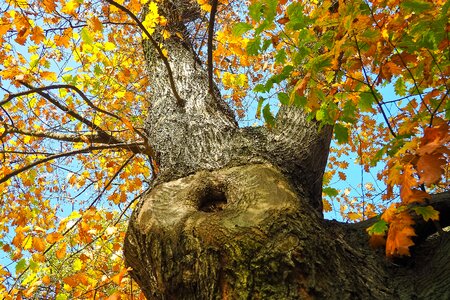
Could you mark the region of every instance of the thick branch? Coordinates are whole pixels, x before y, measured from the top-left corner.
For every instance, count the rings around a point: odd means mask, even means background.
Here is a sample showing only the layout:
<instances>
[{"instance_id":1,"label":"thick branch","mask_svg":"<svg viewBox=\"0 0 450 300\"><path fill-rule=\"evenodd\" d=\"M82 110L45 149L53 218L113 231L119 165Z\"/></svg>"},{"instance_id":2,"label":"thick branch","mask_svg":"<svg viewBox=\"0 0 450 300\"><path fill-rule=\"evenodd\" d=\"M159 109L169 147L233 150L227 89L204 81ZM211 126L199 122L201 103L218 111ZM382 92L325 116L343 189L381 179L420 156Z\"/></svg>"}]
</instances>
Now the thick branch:
<instances>
[{"instance_id":1,"label":"thick branch","mask_svg":"<svg viewBox=\"0 0 450 300\"><path fill-rule=\"evenodd\" d=\"M208 40L207 44L208 50L207 48L208 56L208 82L210 94L214 97L215 96L214 92L213 71L213 44L214 30L216 11L217 13L218 0L213 0L212 5L208 29Z\"/></svg>"},{"instance_id":2,"label":"thick branch","mask_svg":"<svg viewBox=\"0 0 450 300\"><path fill-rule=\"evenodd\" d=\"M185 104L185 102L180 96L177 91L174 79L172 70L169 63L162 50L149 32L138 18L129 10L127 8L112 0L104 0L112 5L118 8L124 12L132 18L144 33L158 53L160 58L164 64L167 69L170 86L172 90L173 94L176 99L178 106L182 108Z\"/></svg>"}]
</instances>

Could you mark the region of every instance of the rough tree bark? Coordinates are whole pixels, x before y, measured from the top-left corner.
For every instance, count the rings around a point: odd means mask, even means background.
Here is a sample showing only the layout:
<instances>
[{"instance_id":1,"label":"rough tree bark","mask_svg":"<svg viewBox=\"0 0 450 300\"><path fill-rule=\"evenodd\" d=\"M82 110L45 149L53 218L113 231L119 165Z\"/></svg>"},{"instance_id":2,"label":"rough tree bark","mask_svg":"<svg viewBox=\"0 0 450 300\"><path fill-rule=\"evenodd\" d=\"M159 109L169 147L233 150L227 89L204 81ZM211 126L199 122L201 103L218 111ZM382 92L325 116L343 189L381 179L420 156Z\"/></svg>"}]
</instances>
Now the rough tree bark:
<instances>
[{"instance_id":1,"label":"rough tree bark","mask_svg":"<svg viewBox=\"0 0 450 300\"><path fill-rule=\"evenodd\" d=\"M422 241L416 249L412 258L398 262L384 259L383 253L369 249L365 230L367 223L352 225L323 220L321 194L322 177L327 159L332 128L307 121L301 110L293 107L282 107L277 116L277 126L271 130L263 128L239 128L232 114L217 92L213 97L208 90L208 75L191 50L189 40L175 34L169 39L159 41L169 53L169 60L177 90L184 103L179 106L169 85L167 68L147 40L144 44L146 59L152 78L152 90L147 127L149 140L157 154L160 172L149 193L136 207L131 219L124 247L126 264L132 268L131 274L149 299L450 299L450 263L449 259L450 235L445 232ZM169 19L169 25L173 32L185 32L183 21L198 16L198 7L191 1L161 1L163 14ZM442 215L448 214L445 204L449 197L441 197Z\"/></svg>"}]
</instances>

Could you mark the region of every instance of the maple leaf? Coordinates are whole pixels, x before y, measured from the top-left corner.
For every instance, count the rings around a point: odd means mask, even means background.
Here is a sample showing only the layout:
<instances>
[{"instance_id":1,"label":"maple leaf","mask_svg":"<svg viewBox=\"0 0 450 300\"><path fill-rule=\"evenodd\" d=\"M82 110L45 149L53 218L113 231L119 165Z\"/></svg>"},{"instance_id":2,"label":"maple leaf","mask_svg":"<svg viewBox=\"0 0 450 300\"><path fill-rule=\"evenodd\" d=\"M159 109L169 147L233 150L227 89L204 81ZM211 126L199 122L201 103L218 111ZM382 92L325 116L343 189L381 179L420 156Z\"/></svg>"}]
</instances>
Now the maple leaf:
<instances>
[{"instance_id":1,"label":"maple leaf","mask_svg":"<svg viewBox=\"0 0 450 300\"><path fill-rule=\"evenodd\" d=\"M421 144L417 152L420 155L431 154L438 150L446 143L450 141L450 129L448 123L443 123L434 127L429 127L424 130L424 135L421 140Z\"/></svg>"},{"instance_id":2,"label":"maple leaf","mask_svg":"<svg viewBox=\"0 0 450 300\"><path fill-rule=\"evenodd\" d=\"M403 173L401 176L400 195L402 202L406 204L416 202L423 202L423 200L431 197L426 192L415 189L414 187L418 185L418 181L413 175L415 172L411 164L406 164L408 165L404 166Z\"/></svg>"},{"instance_id":3,"label":"maple leaf","mask_svg":"<svg viewBox=\"0 0 450 300\"><path fill-rule=\"evenodd\" d=\"M386 241L386 256L410 256L409 246L415 245L411 238L416 235L412 225L414 222L411 217L407 212L403 211L404 212L397 213L390 223L389 226L388 233Z\"/></svg>"},{"instance_id":4,"label":"maple leaf","mask_svg":"<svg viewBox=\"0 0 450 300\"><path fill-rule=\"evenodd\" d=\"M31 30L31 38L29 38L37 44L40 44L45 38L44 32L42 28L37 26Z\"/></svg>"},{"instance_id":5,"label":"maple leaf","mask_svg":"<svg viewBox=\"0 0 450 300\"><path fill-rule=\"evenodd\" d=\"M423 184L430 185L439 182L444 172L443 166L446 164L446 160L441 153L436 153L434 154L426 154L419 157L417 164L417 168L420 178L420 183L425 183Z\"/></svg>"},{"instance_id":6,"label":"maple leaf","mask_svg":"<svg viewBox=\"0 0 450 300\"><path fill-rule=\"evenodd\" d=\"M421 206L418 206L413 208L413 209L418 215L422 216L425 221L431 220L438 221L439 219L439 212L435 210L432 206L424 206L426 207Z\"/></svg>"}]
</instances>

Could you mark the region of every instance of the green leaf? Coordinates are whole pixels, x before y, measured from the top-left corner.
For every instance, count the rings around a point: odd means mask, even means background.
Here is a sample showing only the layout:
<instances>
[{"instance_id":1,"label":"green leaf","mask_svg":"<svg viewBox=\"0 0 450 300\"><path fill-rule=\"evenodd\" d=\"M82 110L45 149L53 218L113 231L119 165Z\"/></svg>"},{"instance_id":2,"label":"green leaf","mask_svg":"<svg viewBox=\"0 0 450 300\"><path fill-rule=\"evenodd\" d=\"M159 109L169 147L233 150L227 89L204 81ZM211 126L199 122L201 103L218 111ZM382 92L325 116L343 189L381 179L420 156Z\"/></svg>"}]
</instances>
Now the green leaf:
<instances>
[{"instance_id":1,"label":"green leaf","mask_svg":"<svg viewBox=\"0 0 450 300\"><path fill-rule=\"evenodd\" d=\"M353 102L351 100L346 102L345 102L340 118L341 121L354 124L356 121L356 108Z\"/></svg>"},{"instance_id":2,"label":"green leaf","mask_svg":"<svg viewBox=\"0 0 450 300\"><path fill-rule=\"evenodd\" d=\"M327 54L325 55L321 55L312 59L310 63L311 69L314 73L318 73L322 71L323 71L324 68L331 66L331 57Z\"/></svg>"},{"instance_id":3,"label":"green leaf","mask_svg":"<svg viewBox=\"0 0 450 300\"><path fill-rule=\"evenodd\" d=\"M322 191L324 195L330 197L334 197L338 196L339 192L337 189L329 187L324 187Z\"/></svg>"},{"instance_id":4,"label":"green leaf","mask_svg":"<svg viewBox=\"0 0 450 300\"><path fill-rule=\"evenodd\" d=\"M307 27L309 20L307 16L303 13L304 9L303 5L301 3L297 2L293 2L292 4L288 6L287 10L287 14L289 18L289 20L288 27L293 29L296 30Z\"/></svg>"},{"instance_id":5,"label":"green leaf","mask_svg":"<svg viewBox=\"0 0 450 300\"><path fill-rule=\"evenodd\" d=\"M67 300L68 298L68 296L66 294L62 293L61 293L57 295L55 299L56 300Z\"/></svg>"},{"instance_id":6,"label":"green leaf","mask_svg":"<svg viewBox=\"0 0 450 300\"><path fill-rule=\"evenodd\" d=\"M292 92L290 98L290 104L292 104L297 107L302 108L303 108L306 106L307 102L307 97L305 96L301 96L296 93L297 92Z\"/></svg>"},{"instance_id":7,"label":"green leaf","mask_svg":"<svg viewBox=\"0 0 450 300\"><path fill-rule=\"evenodd\" d=\"M334 136L335 138L338 142L340 144L348 142L349 137L349 133L348 128L347 128L341 124L337 123L334 127Z\"/></svg>"},{"instance_id":8,"label":"green leaf","mask_svg":"<svg viewBox=\"0 0 450 300\"><path fill-rule=\"evenodd\" d=\"M267 92L265 85L261 84L257 84L253 89L254 92Z\"/></svg>"},{"instance_id":9,"label":"green leaf","mask_svg":"<svg viewBox=\"0 0 450 300\"><path fill-rule=\"evenodd\" d=\"M264 51L268 49L271 44L272 46L272 43L270 39L268 40L264 40L262 48L262 51Z\"/></svg>"},{"instance_id":10,"label":"green leaf","mask_svg":"<svg viewBox=\"0 0 450 300\"><path fill-rule=\"evenodd\" d=\"M383 148L377 151L375 155L370 161L370 165L372 166L376 166L376 165L383 157L386 153L388 148L384 147Z\"/></svg>"},{"instance_id":11,"label":"green leaf","mask_svg":"<svg viewBox=\"0 0 450 300\"><path fill-rule=\"evenodd\" d=\"M263 109L263 115L266 122L269 127L274 127L275 123L275 119L273 115L270 110L270 105L268 104L266 104Z\"/></svg>"},{"instance_id":12,"label":"green leaf","mask_svg":"<svg viewBox=\"0 0 450 300\"><path fill-rule=\"evenodd\" d=\"M375 234L382 235L387 231L388 227L388 223L385 221L381 219L380 220L373 224L373 225L366 229L369 234L371 235Z\"/></svg>"},{"instance_id":13,"label":"green leaf","mask_svg":"<svg viewBox=\"0 0 450 300\"><path fill-rule=\"evenodd\" d=\"M279 100L282 105L289 105L289 98L288 94L282 92L277 95Z\"/></svg>"},{"instance_id":14,"label":"green leaf","mask_svg":"<svg viewBox=\"0 0 450 300\"><path fill-rule=\"evenodd\" d=\"M394 85L394 87L395 93L399 95L400 96L406 96L406 87L405 83L403 79L403 77L399 77L396 81Z\"/></svg>"},{"instance_id":15,"label":"green leaf","mask_svg":"<svg viewBox=\"0 0 450 300\"><path fill-rule=\"evenodd\" d=\"M263 4L260 2L256 2L249 6L249 14L252 19L258 22L261 18L263 13Z\"/></svg>"},{"instance_id":16,"label":"green leaf","mask_svg":"<svg viewBox=\"0 0 450 300\"><path fill-rule=\"evenodd\" d=\"M287 58L287 55L284 49L282 49L276 53L275 58L275 62L280 64L284 64Z\"/></svg>"},{"instance_id":17,"label":"green leaf","mask_svg":"<svg viewBox=\"0 0 450 300\"><path fill-rule=\"evenodd\" d=\"M437 211L431 206L421 207L423 206L418 206L413 208L413 209L418 215L422 216L425 221L432 220L439 220L439 212Z\"/></svg>"},{"instance_id":18,"label":"green leaf","mask_svg":"<svg viewBox=\"0 0 450 300\"><path fill-rule=\"evenodd\" d=\"M262 105L264 103L265 99L262 97L260 97L258 103L256 110L256 116L254 116L258 119L261 119L261 115Z\"/></svg>"},{"instance_id":19,"label":"green leaf","mask_svg":"<svg viewBox=\"0 0 450 300\"><path fill-rule=\"evenodd\" d=\"M15 269L16 270L16 274L18 274L22 272L26 269L27 265L27 262L25 258L21 259L21 260L17 262Z\"/></svg>"},{"instance_id":20,"label":"green leaf","mask_svg":"<svg viewBox=\"0 0 450 300\"><path fill-rule=\"evenodd\" d=\"M82 37L83 42L89 45L91 45L93 44L93 40L87 28L86 27L82 29L80 33L81 35L81 39Z\"/></svg>"},{"instance_id":21,"label":"green leaf","mask_svg":"<svg viewBox=\"0 0 450 300\"><path fill-rule=\"evenodd\" d=\"M256 37L248 42L246 50L247 50L248 55L251 55L256 56L258 53L260 49L261 40L259 36L256 36Z\"/></svg>"},{"instance_id":22,"label":"green leaf","mask_svg":"<svg viewBox=\"0 0 450 300\"><path fill-rule=\"evenodd\" d=\"M277 13L278 0L264 0L265 4L264 10L264 14L265 18L268 23L273 23L274 20Z\"/></svg>"},{"instance_id":23,"label":"green leaf","mask_svg":"<svg viewBox=\"0 0 450 300\"><path fill-rule=\"evenodd\" d=\"M431 8L432 6L432 4L428 2L419 0L407 0L405 1L401 1L400 6L404 9L410 12L420 13Z\"/></svg>"},{"instance_id":24,"label":"green leaf","mask_svg":"<svg viewBox=\"0 0 450 300\"><path fill-rule=\"evenodd\" d=\"M244 22L240 22L240 23L235 24L232 29L232 34L235 36L241 36L253 28L253 26L249 24Z\"/></svg>"},{"instance_id":25,"label":"green leaf","mask_svg":"<svg viewBox=\"0 0 450 300\"><path fill-rule=\"evenodd\" d=\"M360 99L358 103L358 107L364 112L370 112L373 104L375 101L375 99L372 93L370 92L362 92L360 95Z\"/></svg>"}]
</instances>

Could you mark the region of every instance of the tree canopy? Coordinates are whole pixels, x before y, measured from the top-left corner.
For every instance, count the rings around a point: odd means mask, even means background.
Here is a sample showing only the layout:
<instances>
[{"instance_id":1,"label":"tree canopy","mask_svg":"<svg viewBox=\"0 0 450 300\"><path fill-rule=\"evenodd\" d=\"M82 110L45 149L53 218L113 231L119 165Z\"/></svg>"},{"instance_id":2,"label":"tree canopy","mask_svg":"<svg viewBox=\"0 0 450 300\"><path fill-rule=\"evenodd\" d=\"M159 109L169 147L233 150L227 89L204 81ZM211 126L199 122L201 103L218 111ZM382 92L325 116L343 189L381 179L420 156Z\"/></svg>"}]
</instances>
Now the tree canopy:
<instances>
[{"instance_id":1,"label":"tree canopy","mask_svg":"<svg viewBox=\"0 0 450 300\"><path fill-rule=\"evenodd\" d=\"M36 1L8 0L0 4L0 90L0 192L0 291L5 299L50 296L59 299L139 296L139 289L126 274L121 251L126 221L131 208L147 189L159 172L157 159L145 132L152 78L145 67L142 39L150 42L168 70L170 90L182 106L167 60L171 54L159 41L174 38L187 45L204 65L209 77L209 90L213 95L216 84L235 113L240 124L262 124L270 129L277 126L275 116L278 103L299 107L312 119L334 127L334 142L324 178L323 205L325 213L334 209L347 221L360 221L375 217L379 219L368 230L373 246L385 245L386 256L407 256L413 243L415 214L426 220L439 221L438 212L426 204L430 194L449 190L450 45L449 0L397 0L296 1L286 0L196 0L181 14L182 20L171 20L158 11L162 0L52 0ZM361 182L360 198L349 197L348 189L337 189L335 181L346 181L349 155L355 156L364 173L376 172L376 180L387 187L375 190L373 185ZM185 24L182 31L176 22Z\"/></svg>"}]
</instances>

